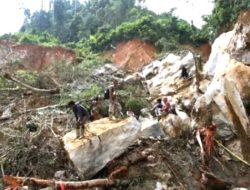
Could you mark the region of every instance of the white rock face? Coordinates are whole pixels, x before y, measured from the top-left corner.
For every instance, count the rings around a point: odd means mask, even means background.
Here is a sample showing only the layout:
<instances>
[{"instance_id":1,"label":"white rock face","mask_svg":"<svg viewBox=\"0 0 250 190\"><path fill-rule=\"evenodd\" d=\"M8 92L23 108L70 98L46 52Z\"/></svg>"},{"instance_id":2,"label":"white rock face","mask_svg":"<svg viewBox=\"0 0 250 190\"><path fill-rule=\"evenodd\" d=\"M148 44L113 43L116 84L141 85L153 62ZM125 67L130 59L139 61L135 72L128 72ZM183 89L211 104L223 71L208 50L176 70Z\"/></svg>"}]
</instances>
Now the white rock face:
<instances>
[{"instance_id":1,"label":"white rock face","mask_svg":"<svg viewBox=\"0 0 250 190\"><path fill-rule=\"evenodd\" d=\"M118 122L116 121L111 121L106 118L104 118L88 124L87 129L89 129L85 131L85 138L79 139L75 139L75 132L74 130L70 132L63 137L65 148L68 153L70 158L78 170L82 175L84 179L89 179L99 171L110 161L124 152L127 148L130 145L138 138L140 130L140 123L134 118L130 118ZM87 138L91 140L85 139Z\"/></svg>"},{"instance_id":2,"label":"white rock face","mask_svg":"<svg viewBox=\"0 0 250 190\"><path fill-rule=\"evenodd\" d=\"M220 74L224 74L223 73L228 66L229 65L230 57L229 53L226 51L231 39L234 34L234 32L232 31L230 32L221 34L214 42L212 46L212 51L209 57L209 59L204 68L205 73L212 76Z\"/></svg>"},{"instance_id":3,"label":"white rock face","mask_svg":"<svg viewBox=\"0 0 250 190\"><path fill-rule=\"evenodd\" d=\"M194 66L194 60L193 56L191 52L189 52L183 57L172 54L168 54L163 60L159 61L155 61L143 68L142 73L142 75L146 78L149 73L154 74L154 75L151 79L147 80L146 79L147 87L151 95L163 95L170 94L176 91L177 90L184 84L182 79L180 79L181 71L181 66L185 66L187 68L188 72L192 77L193 74L195 69ZM157 70L157 73L155 73L155 70ZM189 81L190 84L193 81Z\"/></svg>"},{"instance_id":4,"label":"white rock face","mask_svg":"<svg viewBox=\"0 0 250 190\"><path fill-rule=\"evenodd\" d=\"M246 64L250 64L250 53L249 49L250 33L249 12L241 15L241 17L238 22L235 26L233 30L229 32L221 34L214 42L212 46L212 51L211 53L208 61L204 68L205 72L209 75L211 76L215 76L223 74L230 64L230 63L233 59L243 63Z\"/></svg>"},{"instance_id":5,"label":"white rock face","mask_svg":"<svg viewBox=\"0 0 250 190\"><path fill-rule=\"evenodd\" d=\"M221 112L225 115L228 120L228 123L233 126L232 114L231 111L226 103L225 98L229 99L231 104L232 104L234 111L237 115L246 132L250 135L250 130L248 126L249 122L249 120L246 114L245 108L244 108L240 93L239 92L235 85L234 81L230 80L226 78L222 78L217 80L213 80L211 84L209 86L206 92L203 96L199 97L195 104L195 108L198 113L200 107L206 107L206 105L208 105L213 102L217 105Z\"/></svg>"},{"instance_id":6,"label":"white rock face","mask_svg":"<svg viewBox=\"0 0 250 190\"><path fill-rule=\"evenodd\" d=\"M115 65L111 64L105 64L103 67L99 68L94 71L94 75L99 75L97 76L102 75L111 75L115 73L119 70Z\"/></svg>"}]
</instances>

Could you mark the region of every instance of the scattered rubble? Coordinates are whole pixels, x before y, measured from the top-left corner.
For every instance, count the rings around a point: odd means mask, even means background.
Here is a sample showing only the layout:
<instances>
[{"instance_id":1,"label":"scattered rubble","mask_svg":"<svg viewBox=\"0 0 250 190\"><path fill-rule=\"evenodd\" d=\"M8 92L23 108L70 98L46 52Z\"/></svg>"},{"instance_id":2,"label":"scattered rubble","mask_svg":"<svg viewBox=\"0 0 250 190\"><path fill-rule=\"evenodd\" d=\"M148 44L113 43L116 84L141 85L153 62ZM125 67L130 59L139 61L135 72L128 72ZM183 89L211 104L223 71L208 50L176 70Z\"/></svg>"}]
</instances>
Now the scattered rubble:
<instances>
[{"instance_id":1,"label":"scattered rubble","mask_svg":"<svg viewBox=\"0 0 250 190\"><path fill-rule=\"evenodd\" d=\"M128 118L127 120L117 121L110 121L106 118L89 123L87 126L85 136L83 139L76 139L76 133L74 130L70 132L63 137L65 148L68 153L70 158L79 172L82 176L82 179L90 179L109 162L113 159L121 154L126 150L128 146L132 144L138 137L140 129L140 123L134 118Z\"/></svg>"},{"instance_id":2,"label":"scattered rubble","mask_svg":"<svg viewBox=\"0 0 250 190\"><path fill-rule=\"evenodd\" d=\"M195 52L183 51L177 55L168 53L162 59L156 60L146 66L139 71L126 77L125 73L110 65L106 65L92 74L96 77L108 75L110 78L115 77L127 84L137 85L142 82L146 86L149 93L148 101L152 101L162 96L168 96L174 111L158 121L152 117L148 108L144 108L137 120L131 113L129 117L114 121L105 118L89 123L86 128L85 138L75 140L75 132L72 128L72 119L65 109L59 106L52 107L54 112L36 107L36 112L27 112L27 108L17 116L13 117L17 111L15 107L21 105L20 101L14 101L16 106L4 106L0 108L1 117L11 116L12 120L0 120L0 141L3 145L0 149L0 163L7 190L16 188L20 189L33 187L37 189L47 188L76 189L109 189L113 190L122 189L134 190L149 189L161 190L188 189L215 190L246 189L250 189L250 164L249 91L249 69L247 64L250 63L248 42L249 32L249 13L242 13L234 29L216 39L212 47L212 51L208 61L204 66L204 71L197 69ZM180 78L181 67L186 66L190 77L186 79ZM30 119L36 126L35 132L28 129ZM200 93L197 89L197 72L200 76ZM129 61L121 64L129 67L131 62ZM138 62L138 68L145 63ZM126 55L133 58L134 54ZM55 178L62 181L54 181Z\"/></svg>"}]
</instances>

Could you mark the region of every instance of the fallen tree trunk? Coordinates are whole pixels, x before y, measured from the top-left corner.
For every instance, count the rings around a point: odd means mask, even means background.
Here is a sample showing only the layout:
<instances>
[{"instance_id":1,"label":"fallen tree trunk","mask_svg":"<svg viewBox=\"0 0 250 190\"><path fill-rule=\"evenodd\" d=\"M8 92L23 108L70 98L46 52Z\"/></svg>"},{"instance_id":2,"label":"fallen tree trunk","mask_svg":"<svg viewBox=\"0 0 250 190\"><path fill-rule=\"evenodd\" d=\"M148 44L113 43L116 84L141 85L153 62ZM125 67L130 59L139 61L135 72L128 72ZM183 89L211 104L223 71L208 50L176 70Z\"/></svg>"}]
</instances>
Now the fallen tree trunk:
<instances>
[{"instance_id":1,"label":"fallen tree trunk","mask_svg":"<svg viewBox=\"0 0 250 190\"><path fill-rule=\"evenodd\" d=\"M57 88L53 89L41 89L33 87L20 81L12 76L8 73L1 73L1 77L2 75L5 79L10 80L25 88L29 89L36 92L49 93L53 94L55 93L59 93L60 91L61 90Z\"/></svg>"},{"instance_id":2,"label":"fallen tree trunk","mask_svg":"<svg viewBox=\"0 0 250 190\"><path fill-rule=\"evenodd\" d=\"M43 107L33 109L29 109L25 111L19 112L16 114L24 114L32 112L36 112L45 110L50 109L61 108L66 106L67 105L58 104L54 104L56 105L51 105Z\"/></svg>"},{"instance_id":3,"label":"fallen tree trunk","mask_svg":"<svg viewBox=\"0 0 250 190\"><path fill-rule=\"evenodd\" d=\"M13 92L27 90L24 88L17 87L13 88L0 88L0 92Z\"/></svg>"},{"instance_id":4,"label":"fallen tree trunk","mask_svg":"<svg viewBox=\"0 0 250 190\"><path fill-rule=\"evenodd\" d=\"M4 117L0 117L0 122L1 122L11 119L11 118L19 116L25 114L34 112L43 111L49 109L61 108L66 107L66 105L58 104L54 104L56 105L51 105L43 107L32 109L27 110L15 113L11 116Z\"/></svg>"},{"instance_id":5,"label":"fallen tree trunk","mask_svg":"<svg viewBox=\"0 0 250 190\"><path fill-rule=\"evenodd\" d=\"M6 186L10 186L13 188L25 186L32 187L52 187L57 190L58 189L59 190L63 188L65 190L71 190L84 189L96 187L105 187L113 185L116 183L114 180L106 178L104 179L98 179L83 181L61 181L47 180L35 178L18 177L12 176L4 176L4 182Z\"/></svg>"}]
</instances>

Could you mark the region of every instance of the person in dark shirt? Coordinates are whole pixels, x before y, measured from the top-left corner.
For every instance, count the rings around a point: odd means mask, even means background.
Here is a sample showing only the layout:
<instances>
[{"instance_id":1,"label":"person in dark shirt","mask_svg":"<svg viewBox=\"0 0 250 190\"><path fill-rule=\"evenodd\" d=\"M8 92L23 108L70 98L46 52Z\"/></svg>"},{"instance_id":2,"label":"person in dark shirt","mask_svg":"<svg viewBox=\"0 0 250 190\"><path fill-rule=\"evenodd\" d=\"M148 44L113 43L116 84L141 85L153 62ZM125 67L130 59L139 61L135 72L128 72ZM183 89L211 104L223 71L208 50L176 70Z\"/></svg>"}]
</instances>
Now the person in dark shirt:
<instances>
[{"instance_id":1,"label":"person in dark shirt","mask_svg":"<svg viewBox=\"0 0 250 190\"><path fill-rule=\"evenodd\" d=\"M70 101L68 104L68 106L73 112L75 116L76 120L76 138L82 137L82 136L84 133L84 128L85 123L89 120L90 116L88 111L78 103L73 102L75 101Z\"/></svg>"},{"instance_id":2,"label":"person in dark shirt","mask_svg":"<svg viewBox=\"0 0 250 190\"><path fill-rule=\"evenodd\" d=\"M158 99L157 99L156 103L152 109L151 110L152 112L153 110L155 114L159 121L160 119L162 114L162 110L163 106L161 98L160 98Z\"/></svg>"},{"instance_id":3,"label":"person in dark shirt","mask_svg":"<svg viewBox=\"0 0 250 190\"><path fill-rule=\"evenodd\" d=\"M187 79L189 78L189 75L187 70L185 66L182 66L181 69L181 74L180 78Z\"/></svg>"}]
</instances>

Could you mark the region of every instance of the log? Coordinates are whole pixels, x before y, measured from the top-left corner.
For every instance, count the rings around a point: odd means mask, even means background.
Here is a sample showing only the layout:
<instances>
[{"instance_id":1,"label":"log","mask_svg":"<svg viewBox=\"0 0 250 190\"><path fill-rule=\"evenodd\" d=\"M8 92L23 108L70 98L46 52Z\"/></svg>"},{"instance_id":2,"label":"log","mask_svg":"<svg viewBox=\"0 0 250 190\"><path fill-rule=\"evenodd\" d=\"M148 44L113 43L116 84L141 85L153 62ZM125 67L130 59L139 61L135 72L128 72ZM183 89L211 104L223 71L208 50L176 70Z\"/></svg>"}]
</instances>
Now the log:
<instances>
[{"instance_id":1,"label":"log","mask_svg":"<svg viewBox=\"0 0 250 190\"><path fill-rule=\"evenodd\" d=\"M12 117L4 117L0 117L0 122L3 122L12 118L13 117L15 117L25 114L35 112L41 111L49 109L61 108L66 107L66 105L60 104L54 104L56 105L51 105L43 107L33 109L29 109L24 111L18 112L13 114Z\"/></svg>"},{"instance_id":2,"label":"log","mask_svg":"<svg viewBox=\"0 0 250 190\"><path fill-rule=\"evenodd\" d=\"M66 105L60 104L53 104L55 105L51 105L43 107L33 109L29 109L25 111L16 113L19 114L24 114L32 112L36 112L45 110L49 109L53 109L58 108L66 107Z\"/></svg>"},{"instance_id":3,"label":"log","mask_svg":"<svg viewBox=\"0 0 250 190\"><path fill-rule=\"evenodd\" d=\"M23 87L31 90L36 92L45 93L51 93L49 94L59 93L60 91L61 90L57 88L53 89L41 89L33 87L20 81L19 80L12 76L8 73L1 73L1 77L2 76L6 79L14 82L21 86L23 86Z\"/></svg>"},{"instance_id":4,"label":"log","mask_svg":"<svg viewBox=\"0 0 250 190\"><path fill-rule=\"evenodd\" d=\"M38 187L46 187L50 186L55 188L57 190L57 189L60 190L62 186L65 190L69 190L86 189L96 187L105 187L110 186L115 184L115 182L114 180L105 178L106 179L98 179L83 181L61 181L47 180L35 178L18 177L12 176L4 176L4 180L5 184L10 186L14 188L19 187L25 186L25 185L29 186Z\"/></svg>"}]
</instances>

